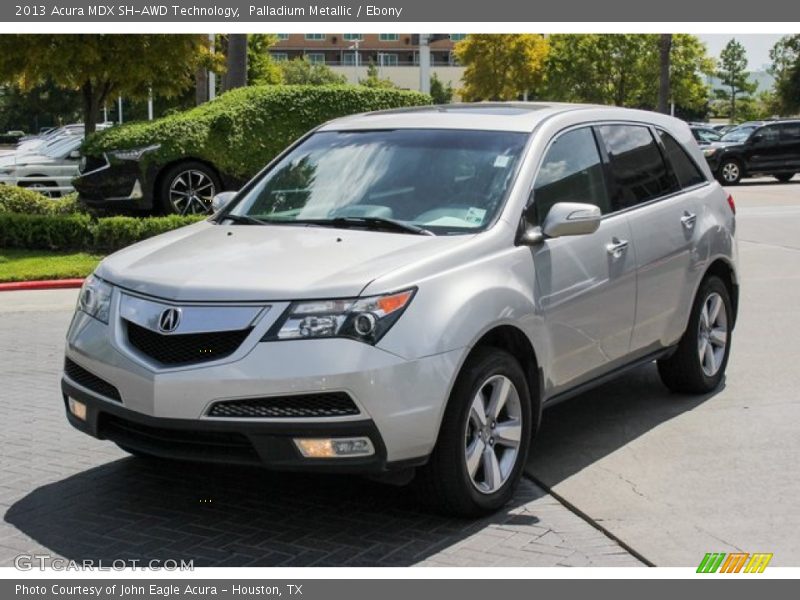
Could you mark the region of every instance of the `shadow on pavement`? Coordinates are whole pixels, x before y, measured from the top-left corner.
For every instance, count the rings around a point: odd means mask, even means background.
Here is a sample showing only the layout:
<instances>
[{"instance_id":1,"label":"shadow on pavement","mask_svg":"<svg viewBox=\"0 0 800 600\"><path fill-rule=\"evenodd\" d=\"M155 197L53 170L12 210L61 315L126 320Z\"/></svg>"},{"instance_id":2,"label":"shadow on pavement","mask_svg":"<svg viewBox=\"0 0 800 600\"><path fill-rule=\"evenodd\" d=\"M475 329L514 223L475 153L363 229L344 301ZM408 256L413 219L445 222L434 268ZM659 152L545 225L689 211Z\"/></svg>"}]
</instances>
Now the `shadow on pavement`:
<instances>
[{"instance_id":1,"label":"shadow on pavement","mask_svg":"<svg viewBox=\"0 0 800 600\"><path fill-rule=\"evenodd\" d=\"M533 446L526 472L547 487L552 487L663 423L697 407L724 389L724 383L713 393L700 396L673 394L661 383L655 362L626 374L620 378L545 410L541 428Z\"/></svg>"},{"instance_id":2,"label":"shadow on pavement","mask_svg":"<svg viewBox=\"0 0 800 600\"><path fill-rule=\"evenodd\" d=\"M4 520L52 551L69 559L119 560L194 559L194 566L404 566L417 563L493 523L520 526L535 525L540 519L527 511L510 511L543 495L539 488L525 480L511 505L489 518L469 521L438 516L420 509L411 490L383 485L356 477L275 473L255 468L211 466L132 458L124 458L39 488L9 507Z\"/></svg>"}]
</instances>

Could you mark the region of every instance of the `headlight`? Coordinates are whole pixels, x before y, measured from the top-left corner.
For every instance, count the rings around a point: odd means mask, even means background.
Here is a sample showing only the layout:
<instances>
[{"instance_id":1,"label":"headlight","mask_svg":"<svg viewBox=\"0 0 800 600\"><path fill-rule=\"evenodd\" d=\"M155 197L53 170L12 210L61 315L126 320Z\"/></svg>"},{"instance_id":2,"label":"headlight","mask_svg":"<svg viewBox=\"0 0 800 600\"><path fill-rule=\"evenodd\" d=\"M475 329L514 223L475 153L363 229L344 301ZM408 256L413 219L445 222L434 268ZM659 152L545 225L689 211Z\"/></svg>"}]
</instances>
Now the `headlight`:
<instances>
[{"instance_id":1,"label":"headlight","mask_svg":"<svg viewBox=\"0 0 800 600\"><path fill-rule=\"evenodd\" d=\"M84 282L81 288L78 299L77 310L81 310L90 316L99 320L107 324L109 317L110 302L113 289L111 285L94 275L90 275Z\"/></svg>"},{"instance_id":2,"label":"headlight","mask_svg":"<svg viewBox=\"0 0 800 600\"><path fill-rule=\"evenodd\" d=\"M416 290L411 289L386 295L361 298L299 302L293 303L285 313L264 337L261 341L328 338L336 337L353 339L371 344L377 343L399 318L412 299Z\"/></svg>"},{"instance_id":3,"label":"headlight","mask_svg":"<svg viewBox=\"0 0 800 600\"><path fill-rule=\"evenodd\" d=\"M160 148L160 144L155 144L149 146L137 148L114 151L109 152L109 155L119 160L139 160L145 153L155 151Z\"/></svg>"},{"instance_id":4,"label":"headlight","mask_svg":"<svg viewBox=\"0 0 800 600\"><path fill-rule=\"evenodd\" d=\"M714 155L720 149L716 148L707 148L702 150L705 157L710 157Z\"/></svg>"}]
</instances>

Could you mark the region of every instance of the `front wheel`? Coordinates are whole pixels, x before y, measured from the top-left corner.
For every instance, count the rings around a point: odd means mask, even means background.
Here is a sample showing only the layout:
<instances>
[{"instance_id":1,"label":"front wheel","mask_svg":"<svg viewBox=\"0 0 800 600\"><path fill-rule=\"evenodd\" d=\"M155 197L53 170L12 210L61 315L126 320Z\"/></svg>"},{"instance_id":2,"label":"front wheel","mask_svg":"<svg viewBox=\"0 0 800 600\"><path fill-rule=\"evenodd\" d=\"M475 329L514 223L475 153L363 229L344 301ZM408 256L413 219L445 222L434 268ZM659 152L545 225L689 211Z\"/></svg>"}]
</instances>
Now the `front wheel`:
<instances>
[{"instance_id":1,"label":"front wheel","mask_svg":"<svg viewBox=\"0 0 800 600\"><path fill-rule=\"evenodd\" d=\"M675 352L668 358L658 361L658 371L663 382L671 391L694 394L704 394L715 390L723 379L729 356L733 319L732 306L728 289L721 279L712 275L702 283L695 299L687 328L679 343Z\"/></svg>"},{"instance_id":2,"label":"front wheel","mask_svg":"<svg viewBox=\"0 0 800 600\"><path fill-rule=\"evenodd\" d=\"M473 352L462 369L448 403L437 444L428 464L420 471L418 484L425 500L442 512L452 515L474 517L496 511L510 500L521 477L530 444L532 411L530 394L524 372L516 359L505 351L494 348L479 348Z\"/></svg>"},{"instance_id":3,"label":"front wheel","mask_svg":"<svg viewBox=\"0 0 800 600\"><path fill-rule=\"evenodd\" d=\"M718 178L723 185L735 185L739 183L743 175L740 163L734 159L725 159L720 165L718 171Z\"/></svg>"},{"instance_id":4,"label":"front wheel","mask_svg":"<svg viewBox=\"0 0 800 600\"><path fill-rule=\"evenodd\" d=\"M189 161L172 166L161 178L161 184L159 190L161 209L167 214L191 215L202 214L210 214L213 197L221 190L221 184L218 176L208 165L195 161Z\"/></svg>"}]
</instances>

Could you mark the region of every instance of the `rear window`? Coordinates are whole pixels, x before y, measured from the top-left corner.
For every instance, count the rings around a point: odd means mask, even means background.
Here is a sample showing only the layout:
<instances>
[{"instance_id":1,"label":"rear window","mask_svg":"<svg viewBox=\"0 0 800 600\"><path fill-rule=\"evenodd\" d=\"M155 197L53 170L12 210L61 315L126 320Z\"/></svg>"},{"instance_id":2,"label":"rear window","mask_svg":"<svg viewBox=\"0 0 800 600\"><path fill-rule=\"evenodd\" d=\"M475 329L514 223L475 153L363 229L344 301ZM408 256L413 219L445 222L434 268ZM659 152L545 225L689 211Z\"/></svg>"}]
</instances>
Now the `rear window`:
<instances>
[{"instance_id":1,"label":"rear window","mask_svg":"<svg viewBox=\"0 0 800 600\"><path fill-rule=\"evenodd\" d=\"M613 183L615 204L618 209L625 209L676 191L679 184L668 168L656 141L648 127L636 125L602 125L597 128L605 145L609 158Z\"/></svg>"},{"instance_id":2,"label":"rear window","mask_svg":"<svg viewBox=\"0 0 800 600\"><path fill-rule=\"evenodd\" d=\"M691 158L680 144L669 134L663 130L659 130L659 135L664 146L668 160L671 165L674 172L682 189L703 183L707 180L696 164Z\"/></svg>"}]
</instances>

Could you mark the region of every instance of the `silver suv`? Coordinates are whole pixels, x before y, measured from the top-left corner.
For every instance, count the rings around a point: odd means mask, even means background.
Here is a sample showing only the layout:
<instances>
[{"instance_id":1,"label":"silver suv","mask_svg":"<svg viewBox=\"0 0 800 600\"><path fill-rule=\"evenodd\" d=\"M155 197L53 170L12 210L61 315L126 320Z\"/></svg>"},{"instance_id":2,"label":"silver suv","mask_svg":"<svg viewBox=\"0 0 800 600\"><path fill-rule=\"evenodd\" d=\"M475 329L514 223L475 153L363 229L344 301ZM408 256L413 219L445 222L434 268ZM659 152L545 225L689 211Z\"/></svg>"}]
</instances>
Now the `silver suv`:
<instances>
[{"instance_id":1,"label":"silver suv","mask_svg":"<svg viewBox=\"0 0 800 600\"><path fill-rule=\"evenodd\" d=\"M452 514L475 515L498 509L509 500L519 479L544 408L641 364L656 361L663 382L674 392L700 394L713 391L724 377L738 301L734 204L713 177L687 125L676 119L648 112L591 106L546 104L476 104L380 112L344 118L323 125L287 149L239 192L215 199L217 212L208 220L141 242L105 259L83 287L68 335L62 390L69 421L79 429L139 455L298 469L358 472L401 484L415 476L425 496Z\"/></svg>"}]
</instances>

